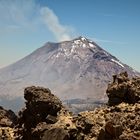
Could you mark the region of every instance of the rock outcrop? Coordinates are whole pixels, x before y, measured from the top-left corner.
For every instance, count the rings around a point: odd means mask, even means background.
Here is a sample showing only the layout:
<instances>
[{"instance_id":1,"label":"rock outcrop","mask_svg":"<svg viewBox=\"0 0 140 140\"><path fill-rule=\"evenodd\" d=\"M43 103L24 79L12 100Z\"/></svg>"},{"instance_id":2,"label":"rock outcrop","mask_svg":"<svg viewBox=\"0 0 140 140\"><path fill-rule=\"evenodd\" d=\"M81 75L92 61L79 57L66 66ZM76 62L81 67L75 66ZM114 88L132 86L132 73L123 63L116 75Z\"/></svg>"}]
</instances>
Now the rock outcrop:
<instances>
[{"instance_id":1,"label":"rock outcrop","mask_svg":"<svg viewBox=\"0 0 140 140\"><path fill-rule=\"evenodd\" d=\"M9 110L6 110L2 107L0 107L0 140L13 140L15 139L14 134L14 127L13 129L15 122L16 124L17 118L13 111Z\"/></svg>"},{"instance_id":2,"label":"rock outcrop","mask_svg":"<svg viewBox=\"0 0 140 140\"><path fill-rule=\"evenodd\" d=\"M113 78L113 83L109 84L108 87L107 92L106 90L109 99L108 104L110 105L114 105L118 104L122 102L129 103L129 104L140 103L140 78L132 78L131 81L128 77L127 73L125 72L118 75L114 75Z\"/></svg>"},{"instance_id":3,"label":"rock outcrop","mask_svg":"<svg viewBox=\"0 0 140 140\"><path fill-rule=\"evenodd\" d=\"M0 106L0 127L12 127L16 122L17 118L14 112L10 110L7 110Z\"/></svg>"},{"instance_id":4,"label":"rock outcrop","mask_svg":"<svg viewBox=\"0 0 140 140\"><path fill-rule=\"evenodd\" d=\"M131 104L122 103L120 104L115 106L109 107L104 107L96 109L93 111L87 112L82 112L78 118L78 124L83 124L83 122L90 122L90 130L88 130L88 133L85 133L85 129L89 124L88 125L84 123L82 131L82 135L84 135L84 140L139 140L140 138L140 104L138 104L136 103L135 105Z\"/></svg>"},{"instance_id":5,"label":"rock outcrop","mask_svg":"<svg viewBox=\"0 0 140 140\"><path fill-rule=\"evenodd\" d=\"M23 110L19 112L18 120L15 124L14 128L14 132L17 140L78 140L140 140L140 78L135 78L129 79L126 72L113 76L113 82L108 85L107 94L109 99L108 104L96 109L92 111L88 111L82 112L77 115L74 115L67 110L62 104L60 100L54 95L52 94L50 90L42 87L36 87L34 86L25 88L24 97L26 101L26 106Z\"/></svg>"},{"instance_id":6,"label":"rock outcrop","mask_svg":"<svg viewBox=\"0 0 140 140\"><path fill-rule=\"evenodd\" d=\"M26 101L26 106L23 110L19 112L18 127L20 131L21 139L31 139L35 140L36 139L40 139L41 132L48 128L47 124L55 123L57 120L57 113L61 110L62 106L62 104L60 100L55 96L53 95L49 89L42 88L40 87L36 87L32 86L32 87L25 88L24 95L24 97Z\"/></svg>"}]
</instances>

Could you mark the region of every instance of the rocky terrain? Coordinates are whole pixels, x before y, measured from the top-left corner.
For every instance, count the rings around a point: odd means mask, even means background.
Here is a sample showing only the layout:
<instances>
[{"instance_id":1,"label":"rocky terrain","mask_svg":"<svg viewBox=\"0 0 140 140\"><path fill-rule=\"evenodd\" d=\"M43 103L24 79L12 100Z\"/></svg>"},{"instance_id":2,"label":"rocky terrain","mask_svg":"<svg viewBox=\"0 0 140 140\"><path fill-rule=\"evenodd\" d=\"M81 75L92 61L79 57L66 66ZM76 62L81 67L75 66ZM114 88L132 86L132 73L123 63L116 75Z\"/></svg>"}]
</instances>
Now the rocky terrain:
<instances>
[{"instance_id":1,"label":"rocky terrain","mask_svg":"<svg viewBox=\"0 0 140 140\"><path fill-rule=\"evenodd\" d=\"M10 110L6 110L2 107L0 107L0 140L13 140L14 136L14 127L16 123L17 119L17 117L14 113L14 112Z\"/></svg>"},{"instance_id":2,"label":"rocky terrain","mask_svg":"<svg viewBox=\"0 0 140 140\"><path fill-rule=\"evenodd\" d=\"M121 72L126 71L130 77L138 75L140 76L140 74L130 67L125 64L95 43L95 42L83 37L79 37L72 40L56 43L49 42L29 55L15 63L0 70L0 105L4 106L11 109L15 111L19 110L24 104L24 100L23 96L24 88L30 86L30 85L48 87L51 89L52 93L61 99L61 101L75 112L86 110L90 110L95 107L107 101L107 97L105 93L108 83L111 79L113 74L116 74ZM13 105L13 102L16 102L16 105Z\"/></svg>"},{"instance_id":3,"label":"rocky terrain","mask_svg":"<svg viewBox=\"0 0 140 140\"><path fill-rule=\"evenodd\" d=\"M0 124L2 124L0 130L0 138L6 140L10 139L11 140L17 139L18 140L140 140L140 78L138 77L130 79L128 78L128 74L125 72L118 75L114 75L113 78L112 83L109 84L106 92L108 97L108 104L96 109L92 111L88 111L82 112L77 115L74 115L65 108L60 100L56 96L52 94L50 90L42 87L36 87L34 86L25 88L24 95L26 106L19 113L17 119L14 114L1 108L0 115ZM4 121L2 120L7 119Z\"/></svg>"}]
</instances>

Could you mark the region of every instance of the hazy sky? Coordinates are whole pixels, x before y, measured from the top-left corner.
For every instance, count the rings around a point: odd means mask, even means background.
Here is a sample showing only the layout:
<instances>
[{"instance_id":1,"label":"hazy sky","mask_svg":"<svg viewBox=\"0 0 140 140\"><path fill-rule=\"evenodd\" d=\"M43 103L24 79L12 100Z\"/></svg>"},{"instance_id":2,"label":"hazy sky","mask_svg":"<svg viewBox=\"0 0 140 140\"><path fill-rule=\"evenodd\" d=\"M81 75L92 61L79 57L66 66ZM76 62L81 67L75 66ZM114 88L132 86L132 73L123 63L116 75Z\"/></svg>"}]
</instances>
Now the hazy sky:
<instances>
[{"instance_id":1,"label":"hazy sky","mask_svg":"<svg viewBox=\"0 0 140 140\"><path fill-rule=\"evenodd\" d=\"M81 35L94 40L102 47L117 57L123 62L127 64L140 71L140 10L140 0L0 0L0 67L5 66L18 60L40 47L48 41L53 41L55 42L65 40L69 40L73 38Z\"/></svg>"}]
</instances>

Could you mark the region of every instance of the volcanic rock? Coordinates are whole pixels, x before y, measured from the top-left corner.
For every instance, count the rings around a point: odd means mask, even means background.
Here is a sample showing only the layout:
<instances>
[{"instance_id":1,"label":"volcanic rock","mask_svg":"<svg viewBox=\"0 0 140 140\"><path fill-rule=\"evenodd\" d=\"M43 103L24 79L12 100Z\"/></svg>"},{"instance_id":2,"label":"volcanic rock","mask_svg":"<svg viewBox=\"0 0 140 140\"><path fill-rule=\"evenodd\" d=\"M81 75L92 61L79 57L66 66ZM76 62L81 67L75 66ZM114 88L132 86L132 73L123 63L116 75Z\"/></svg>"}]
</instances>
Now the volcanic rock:
<instances>
[{"instance_id":1,"label":"volcanic rock","mask_svg":"<svg viewBox=\"0 0 140 140\"><path fill-rule=\"evenodd\" d=\"M15 123L17 119L17 118L14 112L10 110L6 110L2 107L0 105L0 127L12 127Z\"/></svg>"},{"instance_id":2,"label":"volcanic rock","mask_svg":"<svg viewBox=\"0 0 140 140\"><path fill-rule=\"evenodd\" d=\"M62 104L60 100L55 96L53 95L49 89L46 89L41 87L37 87L31 86L33 87L29 87L25 88L24 95L24 97L26 101L26 106L23 110L19 112L18 127L20 127L24 126L22 130L23 135L23 139L29 139L33 138L34 133L35 134L35 138L33 139L37 139L37 132L33 130L32 132L33 127L34 128L39 129L35 127L41 122L52 123L53 123L57 121L57 113L61 110L62 106Z\"/></svg>"},{"instance_id":3,"label":"volcanic rock","mask_svg":"<svg viewBox=\"0 0 140 140\"><path fill-rule=\"evenodd\" d=\"M13 128L7 127L0 127L0 140L15 140L15 138L14 133L15 133Z\"/></svg>"},{"instance_id":4,"label":"volcanic rock","mask_svg":"<svg viewBox=\"0 0 140 140\"><path fill-rule=\"evenodd\" d=\"M17 118L13 111L4 109L3 107L0 107L0 140L13 140L15 139L14 134L14 127L13 129L15 122L16 124Z\"/></svg>"},{"instance_id":5,"label":"volcanic rock","mask_svg":"<svg viewBox=\"0 0 140 140\"><path fill-rule=\"evenodd\" d=\"M140 78L134 78L130 80L128 77L128 76L127 72L124 72L118 75L114 75L113 78L113 83L109 84L108 87L107 92L106 90L107 94L107 95L109 99L108 104L110 105L114 105L118 104L122 102L131 103L136 103L140 101Z\"/></svg>"}]
</instances>

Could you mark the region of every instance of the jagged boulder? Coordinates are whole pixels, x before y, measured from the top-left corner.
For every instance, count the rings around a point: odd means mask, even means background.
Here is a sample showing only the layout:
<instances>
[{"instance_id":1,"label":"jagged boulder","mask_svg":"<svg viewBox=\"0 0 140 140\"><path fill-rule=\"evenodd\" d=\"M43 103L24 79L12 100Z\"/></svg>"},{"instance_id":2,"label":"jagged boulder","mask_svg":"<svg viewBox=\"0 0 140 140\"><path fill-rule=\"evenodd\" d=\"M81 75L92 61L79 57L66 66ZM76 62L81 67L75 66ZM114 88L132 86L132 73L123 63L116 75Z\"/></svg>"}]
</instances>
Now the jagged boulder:
<instances>
[{"instance_id":1,"label":"jagged boulder","mask_svg":"<svg viewBox=\"0 0 140 140\"><path fill-rule=\"evenodd\" d=\"M14 134L14 127L13 129L15 122L16 124L17 118L17 117L14 113L13 111L4 109L4 108L0 106L0 140L13 140L15 139Z\"/></svg>"},{"instance_id":2,"label":"jagged boulder","mask_svg":"<svg viewBox=\"0 0 140 140\"><path fill-rule=\"evenodd\" d=\"M65 139L63 138L68 137L68 135L64 136L64 134L69 133L64 129L67 125L68 122L70 124L69 128L72 127L71 116L67 110L63 107L61 101L54 95L50 93L52 92L48 89L42 87L38 87L32 86L33 87L29 87L25 88L24 95L24 97L26 101L26 107L21 111L19 113L18 125L16 126L20 129L19 134L21 135L21 139L31 139L35 140L49 138L51 139L55 134L57 138L57 134L59 131L59 135L62 134L62 138L60 139Z\"/></svg>"},{"instance_id":3,"label":"jagged boulder","mask_svg":"<svg viewBox=\"0 0 140 140\"><path fill-rule=\"evenodd\" d=\"M13 127L13 126L15 123L17 119L17 117L13 111L4 109L4 108L0 106L0 127Z\"/></svg>"},{"instance_id":4,"label":"jagged boulder","mask_svg":"<svg viewBox=\"0 0 140 140\"><path fill-rule=\"evenodd\" d=\"M123 102L130 103L135 103L140 102L140 78L135 78L129 79L128 76L127 72L123 72L118 75L114 75L113 77L113 81L112 83L108 85L107 93L108 99L109 97L108 104L111 105L115 105Z\"/></svg>"},{"instance_id":5,"label":"jagged boulder","mask_svg":"<svg viewBox=\"0 0 140 140\"><path fill-rule=\"evenodd\" d=\"M25 88L24 95L25 100L27 101L26 104L26 108L31 111L30 112L38 114L40 114L40 115L45 113L46 115L49 114L56 116L58 111L61 109L62 105L61 101L55 96L53 94L52 95L50 90L42 87L37 87L31 86L33 87L29 87ZM47 116L42 116L45 117Z\"/></svg>"}]
</instances>

